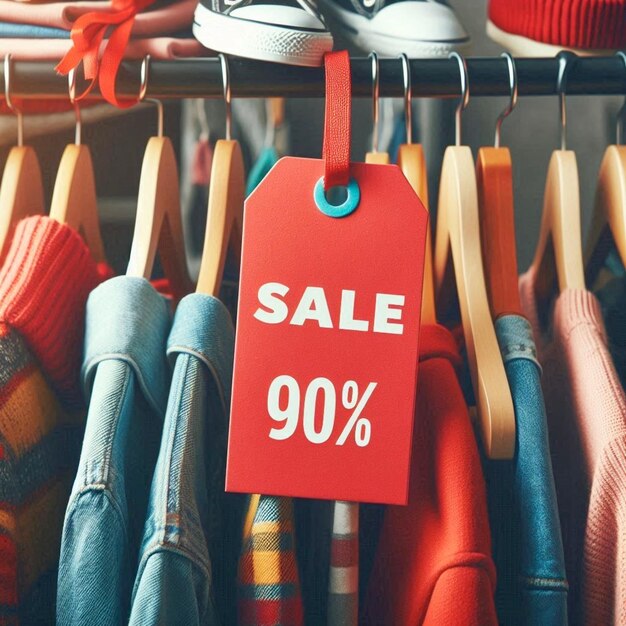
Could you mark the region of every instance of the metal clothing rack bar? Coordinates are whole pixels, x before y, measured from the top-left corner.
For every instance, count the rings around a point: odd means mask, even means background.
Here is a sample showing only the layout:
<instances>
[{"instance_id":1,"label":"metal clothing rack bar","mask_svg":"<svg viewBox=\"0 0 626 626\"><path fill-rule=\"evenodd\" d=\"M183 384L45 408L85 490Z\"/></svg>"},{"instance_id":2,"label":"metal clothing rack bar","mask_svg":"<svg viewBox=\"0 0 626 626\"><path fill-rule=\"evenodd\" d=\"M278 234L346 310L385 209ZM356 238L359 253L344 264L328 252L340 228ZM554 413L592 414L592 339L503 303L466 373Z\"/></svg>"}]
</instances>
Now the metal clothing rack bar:
<instances>
[{"instance_id":1,"label":"metal clothing rack bar","mask_svg":"<svg viewBox=\"0 0 626 626\"><path fill-rule=\"evenodd\" d=\"M232 97L324 97L324 68L308 68L253 61L229 57ZM220 62L218 57L170 61L152 61L147 91L147 97L166 99L195 98L222 98L223 92ZM567 94L609 95L626 93L626 66L621 58L610 56L595 58L580 57L572 60L567 77ZM16 61L13 66L11 81L11 95L17 99L68 99L68 79L56 74L51 64L43 62ZM416 97L451 98L459 95L460 85L458 62L453 59L412 59L410 63L412 80L412 94ZM509 77L506 59L499 57L467 58L470 96L509 96ZM559 61L555 58L517 58L516 63L520 96L543 96L556 95ZM403 97L402 65L400 59L380 59L380 97ZM118 76L117 92L120 97L135 99L139 93L141 61L125 62ZM353 96L358 97L372 97L371 61L366 58L353 58L352 63ZM99 99L99 93L95 89L87 99Z\"/></svg>"}]
</instances>

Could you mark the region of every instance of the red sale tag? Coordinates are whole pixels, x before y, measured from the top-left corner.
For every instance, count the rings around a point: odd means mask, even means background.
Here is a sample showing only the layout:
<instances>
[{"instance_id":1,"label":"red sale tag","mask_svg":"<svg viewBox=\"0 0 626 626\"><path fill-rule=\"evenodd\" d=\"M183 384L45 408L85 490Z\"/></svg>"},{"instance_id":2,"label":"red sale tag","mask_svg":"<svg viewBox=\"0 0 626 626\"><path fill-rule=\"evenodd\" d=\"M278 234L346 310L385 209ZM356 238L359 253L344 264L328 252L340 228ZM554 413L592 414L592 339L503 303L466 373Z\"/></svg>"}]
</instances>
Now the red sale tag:
<instances>
[{"instance_id":1,"label":"red sale tag","mask_svg":"<svg viewBox=\"0 0 626 626\"><path fill-rule=\"evenodd\" d=\"M391 165L351 164L347 200L339 207L328 204L323 190L324 160L283 157L246 202L226 488L230 491L393 504L406 504L416 387L424 251L428 214L398 167Z\"/></svg>"}]
</instances>

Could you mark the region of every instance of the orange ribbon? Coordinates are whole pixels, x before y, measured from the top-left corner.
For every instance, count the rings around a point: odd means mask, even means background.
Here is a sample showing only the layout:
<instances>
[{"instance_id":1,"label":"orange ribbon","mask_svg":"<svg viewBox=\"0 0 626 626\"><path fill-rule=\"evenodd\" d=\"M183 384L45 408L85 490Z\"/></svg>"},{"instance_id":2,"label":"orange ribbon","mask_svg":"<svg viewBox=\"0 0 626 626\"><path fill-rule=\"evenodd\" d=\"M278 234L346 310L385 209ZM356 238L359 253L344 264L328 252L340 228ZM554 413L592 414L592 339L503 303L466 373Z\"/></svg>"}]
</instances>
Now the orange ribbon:
<instances>
[{"instance_id":1,"label":"orange ribbon","mask_svg":"<svg viewBox=\"0 0 626 626\"><path fill-rule=\"evenodd\" d=\"M135 104L137 100L121 101L116 96L115 89L117 74L129 40L137 13L153 4L156 0L112 0L111 10L90 12L79 17L74 23L71 33L72 47L56 67L57 72L65 75L83 62L85 78L90 81L88 87L76 99L83 99L93 88L98 80L102 95L110 103L120 108L127 108ZM100 58L100 48L109 29L111 29L105 49Z\"/></svg>"}]
</instances>

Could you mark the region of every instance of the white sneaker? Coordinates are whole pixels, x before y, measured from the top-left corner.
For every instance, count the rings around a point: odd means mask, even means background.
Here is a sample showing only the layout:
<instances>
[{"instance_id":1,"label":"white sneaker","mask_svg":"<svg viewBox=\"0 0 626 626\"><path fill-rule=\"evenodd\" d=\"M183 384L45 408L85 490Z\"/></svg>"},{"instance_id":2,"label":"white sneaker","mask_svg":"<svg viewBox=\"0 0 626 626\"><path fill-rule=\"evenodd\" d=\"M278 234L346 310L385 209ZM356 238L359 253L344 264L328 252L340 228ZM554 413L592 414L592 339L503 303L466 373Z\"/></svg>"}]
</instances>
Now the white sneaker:
<instances>
[{"instance_id":1,"label":"white sneaker","mask_svg":"<svg viewBox=\"0 0 626 626\"><path fill-rule=\"evenodd\" d=\"M301 66L318 66L322 64L324 54L332 50L333 39L315 5L309 0L201 0L195 11L193 30L195 38L206 47L215 51L247 58Z\"/></svg>"},{"instance_id":2,"label":"white sneaker","mask_svg":"<svg viewBox=\"0 0 626 626\"><path fill-rule=\"evenodd\" d=\"M336 37L344 40L353 47L364 52L375 51L382 56L396 56L405 52L409 57L420 58L447 57L451 51L461 51L469 45L470 38L453 11L444 0L320 0L321 9Z\"/></svg>"}]
</instances>

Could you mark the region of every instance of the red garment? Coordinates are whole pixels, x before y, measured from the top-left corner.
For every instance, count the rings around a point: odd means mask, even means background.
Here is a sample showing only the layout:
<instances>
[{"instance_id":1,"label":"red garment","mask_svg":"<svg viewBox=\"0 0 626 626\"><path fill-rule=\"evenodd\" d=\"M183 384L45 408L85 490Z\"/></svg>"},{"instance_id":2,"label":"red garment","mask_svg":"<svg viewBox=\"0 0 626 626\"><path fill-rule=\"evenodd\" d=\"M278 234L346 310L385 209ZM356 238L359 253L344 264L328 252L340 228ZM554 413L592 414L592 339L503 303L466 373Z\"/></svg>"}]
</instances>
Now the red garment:
<instances>
[{"instance_id":1,"label":"red garment","mask_svg":"<svg viewBox=\"0 0 626 626\"><path fill-rule=\"evenodd\" d=\"M80 398L79 373L81 365L85 308L88 295L109 272L108 268L97 266L80 236L69 227L47 217L31 217L18 222L0 275L0 625L9 626L20 624L53 624L58 563L64 515L77 467L84 427L83 410L75 410Z\"/></svg>"},{"instance_id":2,"label":"red garment","mask_svg":"<svg viewBox=\"0 0 626 626\"><path fill-rule=\"evenodd\" d=\"M82 355L85 308L87 298L91 290L113 274L108 266L95 264L80 235L71 228L47 217L35 216L24 219L17 225L7 257L0 272L0 319L10 326L24 338L33 354L42 367L64 403L75 405L81 402L79 379Z\"/></svg>"},{"instance_id":3,"label":"red garment","mask_svg":"<svg viewBox=\"0 0 626 626\"><path fill-rule=\"evenodd\" d=\"M420 342L420 362L408 506L389 506L386 512L365 606L366 623L372 625L391 624L395 626L424 624L432 626L455 624L466 626L484 626L497 625L494 597L496 577L491 555L491 544L484 482L476 443L465 402L455 372L461 361L454 339L444 327L434 325L422 327Z\"/></svg>"},{"instance_id":4,"label":"red garment","mask_svg":"<svg viewBox=\"0 0 626 626\"><path fill-rule=\"evenodd\" d=\"M626 47L626 0L491 0L488 9L489 20L496 26L504 31L540 42L557 46L590 49L620 49Z\"/></svg>"}]
</instances>

